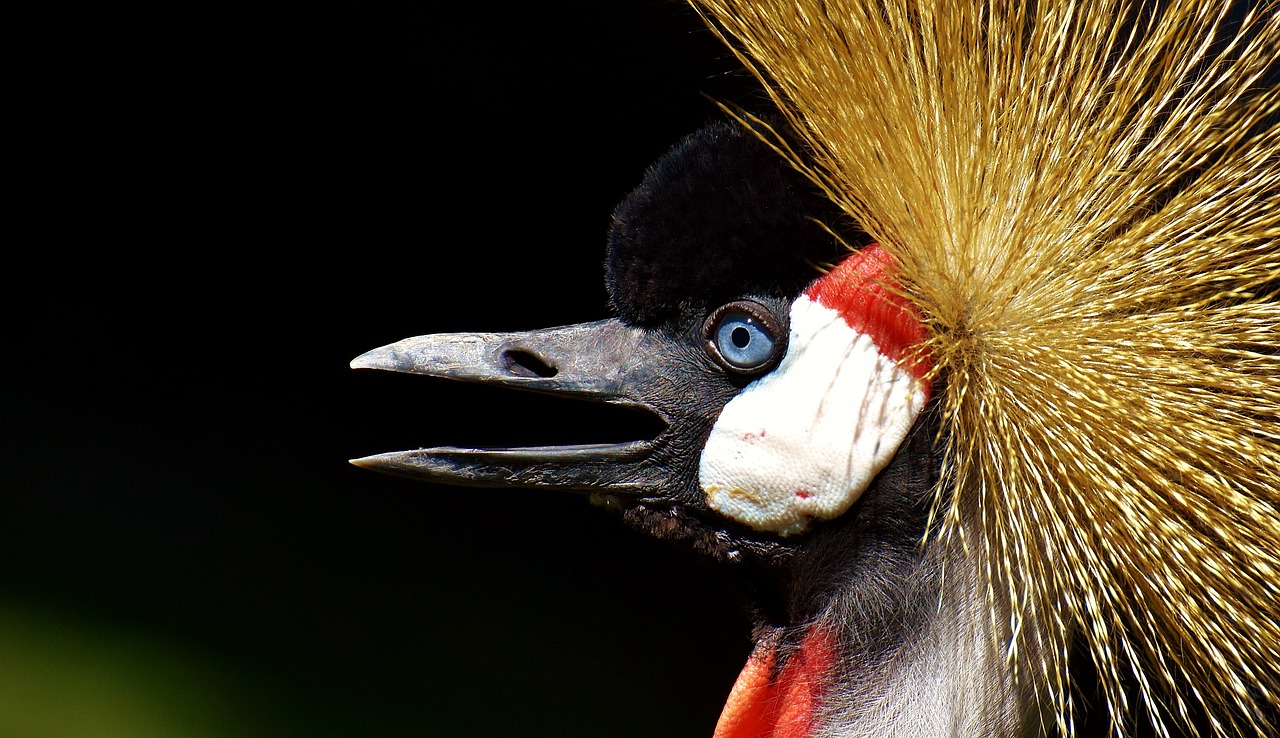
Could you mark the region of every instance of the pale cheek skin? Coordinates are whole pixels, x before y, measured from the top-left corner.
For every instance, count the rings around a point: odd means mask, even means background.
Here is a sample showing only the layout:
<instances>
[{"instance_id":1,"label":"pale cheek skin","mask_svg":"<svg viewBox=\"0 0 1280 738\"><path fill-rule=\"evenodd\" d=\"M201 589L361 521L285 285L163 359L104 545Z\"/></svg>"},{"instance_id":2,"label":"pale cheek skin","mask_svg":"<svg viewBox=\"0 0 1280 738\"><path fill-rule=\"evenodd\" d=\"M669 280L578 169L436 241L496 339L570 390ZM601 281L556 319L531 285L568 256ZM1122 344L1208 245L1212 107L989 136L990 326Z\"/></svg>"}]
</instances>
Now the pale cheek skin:
<instances>
[{"instance_id":1,"label":"pale cheek skin","mask_svg":"<svg viewBox=\"0 0 1280 738\"><path fill-rule=\"evenodd\" d=\"M700 460L700 482L710 508L753 529L785 535L803 532L813 520L828 520L846 512L895 454L926 402L921 382L882 354L868 336L855 332L834 311L803 298L792 307L789 351L774 371L751 384L725 406L711 433Z\"/></svg>"}]
</instances>

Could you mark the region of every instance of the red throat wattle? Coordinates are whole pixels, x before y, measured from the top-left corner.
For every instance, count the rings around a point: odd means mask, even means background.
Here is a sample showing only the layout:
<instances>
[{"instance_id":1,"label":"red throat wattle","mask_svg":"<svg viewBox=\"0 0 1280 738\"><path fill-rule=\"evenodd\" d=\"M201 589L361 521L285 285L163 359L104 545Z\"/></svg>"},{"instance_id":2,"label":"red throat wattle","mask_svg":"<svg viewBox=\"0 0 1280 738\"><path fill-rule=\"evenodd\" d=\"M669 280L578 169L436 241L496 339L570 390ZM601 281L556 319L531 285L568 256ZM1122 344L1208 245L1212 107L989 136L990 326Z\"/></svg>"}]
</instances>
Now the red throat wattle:
<instances>
[{"instance_id":1,"label":"red throat wattle","mask_svg":"<svg viewBox=\"0 0 1280 738\"><path fill-rule=\"evenodd\" d=\"M733 687L718 722L713 738L810 738L816 725L835 658L834 640L827 630L815 626L806 633L798 649L790 654L779 669L778 646L780 631L759 640Z\"/></svg>"}]
</instances>

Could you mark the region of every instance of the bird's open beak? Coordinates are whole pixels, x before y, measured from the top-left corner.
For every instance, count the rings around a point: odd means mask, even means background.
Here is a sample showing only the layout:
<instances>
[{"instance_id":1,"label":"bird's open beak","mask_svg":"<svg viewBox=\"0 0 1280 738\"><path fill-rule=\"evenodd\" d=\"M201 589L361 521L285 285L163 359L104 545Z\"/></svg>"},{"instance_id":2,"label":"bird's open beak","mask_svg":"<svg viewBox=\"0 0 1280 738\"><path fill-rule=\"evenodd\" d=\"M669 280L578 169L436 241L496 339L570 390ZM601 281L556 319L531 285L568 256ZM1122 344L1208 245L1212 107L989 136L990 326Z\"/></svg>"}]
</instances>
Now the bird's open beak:
<instances>
[{"instance_id":1,"label":"bird's open beak","mask_svg":"<svg viewBox=\"0 0 1280 738\"><path fill-rule=\"evenodd\" d=\"M402 372L497 385L647 409L667 421L647 396L656 390L653 368L645 362L647 334L613 319L528 332L435 334L409 338L367 352L351 362L352 368ZM643 496L656 490L663 480L651 461L660 439L624 443L494 449L441 447L380 454L352 460L359 467L446 484L486 487L544 487L602 491Z\"/></svg>"}]
</instances>

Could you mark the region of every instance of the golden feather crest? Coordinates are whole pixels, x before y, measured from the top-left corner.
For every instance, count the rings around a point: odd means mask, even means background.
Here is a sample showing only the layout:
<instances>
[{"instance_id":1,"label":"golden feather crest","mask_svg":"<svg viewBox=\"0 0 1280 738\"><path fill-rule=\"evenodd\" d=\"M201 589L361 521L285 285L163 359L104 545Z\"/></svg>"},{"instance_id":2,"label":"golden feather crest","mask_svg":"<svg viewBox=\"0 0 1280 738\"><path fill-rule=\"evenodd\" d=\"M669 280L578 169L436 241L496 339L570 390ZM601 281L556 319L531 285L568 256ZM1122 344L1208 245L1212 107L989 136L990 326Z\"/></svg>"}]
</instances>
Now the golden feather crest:
<instances>
[{"instance_id":1,"label":"golden feather crest","mask_svg":"<svg viewBox=\"0 0 1280 738\"><path fill-rule=\"evenodd\" d=\"M958 536L982 558L994 618L1003 618L1008 666L1038 683L1060 733L1072 734L1073 697L1066 668L1071 639L1082 633L1097 668L1117 736L1133 714L1144 714L1162 734L1176 726L1197 732L1189 716L1199 712L1215 735L1269 734L1280 700L1280 201L1280 90L1274 84L1280 49L1280 13L1273 1L1250 8L1182 0L1156 7L1113 0L1032 3L998 0L977 3L832 0L690 0L764 85L810 149L796 159L845 211L900 260L903 283L931 327L931 349L942 377L948 504L940 511L940 534ZM1122 686L1136 683L1140 704L1129 704Z\"/></svg>"}]
</instances>

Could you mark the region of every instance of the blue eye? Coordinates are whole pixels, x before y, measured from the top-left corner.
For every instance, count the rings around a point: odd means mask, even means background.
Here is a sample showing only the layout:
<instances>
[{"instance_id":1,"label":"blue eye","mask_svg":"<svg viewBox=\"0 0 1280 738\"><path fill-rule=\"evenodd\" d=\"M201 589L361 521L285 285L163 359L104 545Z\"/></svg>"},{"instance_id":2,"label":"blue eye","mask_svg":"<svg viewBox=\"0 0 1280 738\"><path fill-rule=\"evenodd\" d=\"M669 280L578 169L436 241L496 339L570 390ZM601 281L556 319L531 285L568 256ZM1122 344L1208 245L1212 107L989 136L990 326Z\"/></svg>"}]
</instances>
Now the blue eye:
<instances>
[{"instance_id":1,"label":"blue eye","mask_svg":"<svg viewBox=\"0 0 1280 738\"><path fill-rule=\"evenodd\" d=\"M708 338L715 356L729 369L741 372L753 372L770 365L780 353L779 329L776 323L763 307L754 303L740 302L727 305L716 311L709 322Z\"/></svg>"}]
</instances>

